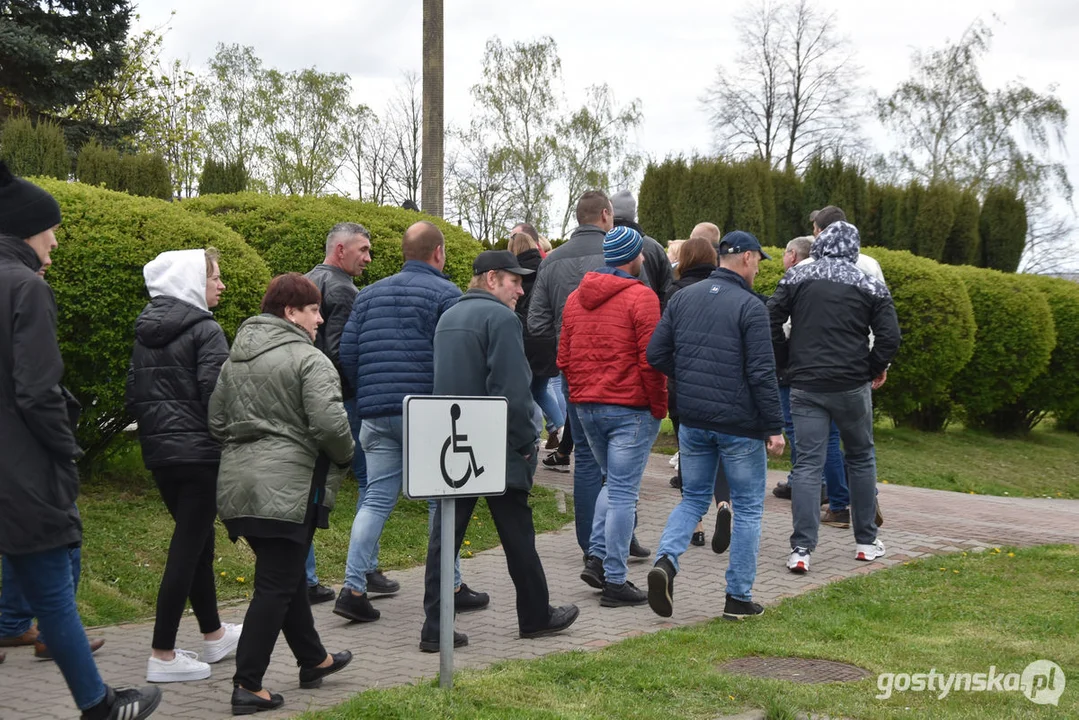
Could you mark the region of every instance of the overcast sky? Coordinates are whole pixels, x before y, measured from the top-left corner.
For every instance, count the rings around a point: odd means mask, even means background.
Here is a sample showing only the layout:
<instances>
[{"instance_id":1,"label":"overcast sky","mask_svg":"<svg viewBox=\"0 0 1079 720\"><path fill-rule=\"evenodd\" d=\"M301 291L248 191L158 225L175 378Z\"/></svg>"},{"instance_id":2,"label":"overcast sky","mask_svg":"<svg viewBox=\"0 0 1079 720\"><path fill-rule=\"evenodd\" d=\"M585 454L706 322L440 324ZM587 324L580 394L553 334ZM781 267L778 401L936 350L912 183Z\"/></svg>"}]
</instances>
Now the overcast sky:
<instances>
[{"instance_id":1,"label":"overcast sky","mask_svg":"<svg viewBox=\"0 0 1079 720\"><path fill-rule=\"evenodd\" d=\"M710 152L711 137L697 98L713 79L717 64L731 61L737 51L737 32L733 20L745 3L707 0L590 2L575 0L517 0L513 2L445 1L445 92L447 121L466 126L471 108L470 87L479 80L484 43L495 34L507 42L549 35L558 43L567 98L574 107L582 102L585 86L607 82L620 102L640 97L645 117L636 141L642 151L659 159L670 153ZM164 57L185 60L195 69L204 66L218 42L250 45L266 65L284 70L315 66L324 71L349 73L353 80L354 98L380 110L403 69L421 70L422 0L322 0L306 3L284 0L136 0L140 28L161 25L177 10L164 45ZM994 32L993 46L982 67L984 81L992 88L1017 78L1041 92L1056 84L1056 93L1070 112L1069 140L1079 143L1079 80L1074 53L1079 42L1079 1L1066 0L906 0L887 4L862 0L820 0L821 7L837 12L840 31L850 37L867 86L885 95L909 75L911 50L939 46L947 39L957 39L976 17L989 22ZM1062 154L1074 183L1079 181L1079 154ZM866 127L872 137L883 135L873 122Z\"/></svg>"}]
</instances>

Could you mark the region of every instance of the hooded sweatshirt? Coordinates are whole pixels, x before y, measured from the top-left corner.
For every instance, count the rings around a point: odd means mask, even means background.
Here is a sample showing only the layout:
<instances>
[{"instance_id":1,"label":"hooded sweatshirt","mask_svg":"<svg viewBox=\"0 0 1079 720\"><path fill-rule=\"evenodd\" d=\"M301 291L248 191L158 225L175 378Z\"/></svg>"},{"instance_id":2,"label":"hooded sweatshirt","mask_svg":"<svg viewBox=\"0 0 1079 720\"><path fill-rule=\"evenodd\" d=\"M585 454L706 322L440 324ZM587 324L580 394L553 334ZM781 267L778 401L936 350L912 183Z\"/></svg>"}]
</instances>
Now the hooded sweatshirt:
<instances>
[{"instance_id":1,"label":"hooded sweatshirt","mask_svg":"<svg viewBox=\"0 0 1079 720\"><path fill-rule=\"evenodd\" d=\"M646 356L647 347L661 316L657 295L640 281L619 270L603 268L586 274L577 290L570 294L564 309L558 356L558 366L566 375L570 389L570 401L574 403L594 403L625 406L649 410L654 418L661 419L667 414L667 390L665 377L649 365Z\"/></svg>"},{"instance_id":2,"label":"hooded sweatshirt","mask_svg":"<svg viewBox=\"0 0 1079 720\"><path fill-rule=\"evenodd\" d=\"M126 396L127 410L137 421L144 462L149 470L175 465L216 464L220 458L220 444L208 433L207 418L209 401L229 349L224 333L207 308L205 297L206 275L204 250L164 252L144 267L144 274L151 299L135 323L135 343L127 377Z\"/></svg>"},{"instance_id":3,"label":"hooded sweatshirt","mask_svg":"<svg viewBox=\"0 0 1079 720\"><path fill-rule=\"evenodd\" d=\"M900 332L892 298L886 284L858 269L856 264L860 250L860 239L857 229L847 222L835 222L822 231L810 250L814 262L795 266L784 275L768 305L778 369L786 374L792 388L817 392L841 392L862 386L886 370L899 349ZM785 337L783 326L789 317L791 324L790 338ZM871 350L868 338L871 331L875 340Z\"/></svg>"}]
</instances>

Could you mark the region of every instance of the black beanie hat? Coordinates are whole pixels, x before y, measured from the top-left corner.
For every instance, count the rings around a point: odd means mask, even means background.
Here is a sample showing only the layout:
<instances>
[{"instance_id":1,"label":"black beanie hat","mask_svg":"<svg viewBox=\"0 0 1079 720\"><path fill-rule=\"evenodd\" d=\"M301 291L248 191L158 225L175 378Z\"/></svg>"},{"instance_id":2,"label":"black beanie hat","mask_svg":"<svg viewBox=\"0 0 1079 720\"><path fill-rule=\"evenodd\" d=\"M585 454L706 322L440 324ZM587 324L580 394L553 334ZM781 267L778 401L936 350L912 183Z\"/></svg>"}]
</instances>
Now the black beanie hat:
<instances>
[{"instance_id":1,"label":"black beanie hat","mask_svg":"<svg viewBox=\"0 0 1079 720\"><path fill-rule=\"evenodd\" d=\"M23 179L15 177L4 162L0 160L0 234L6 234L24 240L55 226L62 222L60 208L56 200L45 190Z\"/></svg>"}]
</instances>

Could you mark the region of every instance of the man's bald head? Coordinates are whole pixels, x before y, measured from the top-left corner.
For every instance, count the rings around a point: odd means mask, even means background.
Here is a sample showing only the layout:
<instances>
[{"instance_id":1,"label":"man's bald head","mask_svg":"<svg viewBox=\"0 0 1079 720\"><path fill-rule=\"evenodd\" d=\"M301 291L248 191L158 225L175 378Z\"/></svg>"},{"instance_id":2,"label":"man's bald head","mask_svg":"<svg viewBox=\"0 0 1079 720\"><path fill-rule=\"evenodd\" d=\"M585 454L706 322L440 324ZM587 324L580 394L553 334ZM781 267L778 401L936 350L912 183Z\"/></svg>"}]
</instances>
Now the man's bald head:
<instances>
[{"instance_id":1,"label":"man's bald head","mask_svg":"<svg viewBox=\"0 0 1079 720\"><path fill-rule=\"evenodd\" d=\"M720 230L716 224L709 222L701 222L694 227L690 235L690 239L700 237L705 239L713 245L718 244L721 236Z\"/></svg>"},{"instance_id":2,"label":"man's bald head","mask_svg":"<svg viewBox=\"0 0 1079 720\"><path fill-rule=\"evenodd\" d=\"M426 263L442 272L445 265L445 240L440 228L428 221L419 221L410 226L405 232L402 239L402 249L405 260L415 260Z\"/></svg>"}]
</instances>

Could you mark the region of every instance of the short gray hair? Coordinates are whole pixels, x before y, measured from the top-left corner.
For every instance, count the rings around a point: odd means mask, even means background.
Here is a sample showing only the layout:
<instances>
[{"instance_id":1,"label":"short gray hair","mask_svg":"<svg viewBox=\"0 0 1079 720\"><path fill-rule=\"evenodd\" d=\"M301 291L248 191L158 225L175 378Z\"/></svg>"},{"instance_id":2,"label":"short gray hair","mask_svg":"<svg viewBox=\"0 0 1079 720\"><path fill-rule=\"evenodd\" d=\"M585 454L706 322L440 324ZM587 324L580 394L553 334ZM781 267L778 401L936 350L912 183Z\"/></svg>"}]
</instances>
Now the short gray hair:
<instances>
[{"instance_id":1,"label":"short gray hair","mask_svg":"<svg viewBox=\"0 0 1079 720\"><path fill-rule=\"evenodd\" d=\"M811 236L802 236L794 238L787 243L786 250L793 253L799 262L806 259L810 256L810 251L814 238Z\"/></svg>"},{"instance_id":2,"label":"short gray hair","mask_svg":"<svg viewBox=\"0 0 1079 720\"><path fill-rule=\"evenodd\" d=\"M370 241L371 237L369 231L363 226L357 223L351 222L342 222L333 226L327 237L325 251L328 256L331 252L336 244L349 242L354 236L359 235L364 237Z\"/></svg>"}]
</instances>

